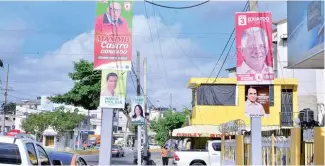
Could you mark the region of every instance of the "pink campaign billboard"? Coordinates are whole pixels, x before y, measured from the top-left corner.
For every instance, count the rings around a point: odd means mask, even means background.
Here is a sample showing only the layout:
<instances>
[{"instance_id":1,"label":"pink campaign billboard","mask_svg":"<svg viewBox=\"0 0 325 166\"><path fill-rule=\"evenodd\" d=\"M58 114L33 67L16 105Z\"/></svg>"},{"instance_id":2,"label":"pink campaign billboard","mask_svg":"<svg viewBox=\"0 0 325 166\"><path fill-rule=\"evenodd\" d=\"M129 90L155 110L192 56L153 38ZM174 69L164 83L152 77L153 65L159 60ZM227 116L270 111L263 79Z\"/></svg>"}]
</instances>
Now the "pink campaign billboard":
<instances>
[{"instance_id":1,"label":"pink campaign billboard","mask_svg":"<svg viewBox=\"0 0 325 166\"><path fill-rule=\"evenodd\" d=\"M239 84L251 85L254 84L273 84L274 76L273 67L272 44L272 14L269 12L239 12L235 14L236 24L236 60L237 82Z\"/></svg>"}]
</instances>

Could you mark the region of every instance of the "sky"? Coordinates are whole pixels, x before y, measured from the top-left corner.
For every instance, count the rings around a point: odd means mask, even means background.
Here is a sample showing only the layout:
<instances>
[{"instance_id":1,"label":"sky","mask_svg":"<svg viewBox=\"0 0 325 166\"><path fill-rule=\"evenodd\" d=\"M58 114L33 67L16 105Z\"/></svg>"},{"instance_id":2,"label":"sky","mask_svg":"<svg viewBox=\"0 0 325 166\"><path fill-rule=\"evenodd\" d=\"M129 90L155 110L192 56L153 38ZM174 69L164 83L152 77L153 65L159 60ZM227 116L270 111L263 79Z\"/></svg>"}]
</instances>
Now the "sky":
<instances>
[{"instance_id":1,"label":"sky","mask_svg":"<svg viewBox=\"0 0 325 166\"><path fill-rule=\"evenodd\" d=\"M230 50L227 60L226 53L221 55L223 49L234 27L234 13L242 11L245 5L245 1L213 1L194 8L180 10L157 7L142 1L134 1L133 12L133 60L135 65L136 50L140 51L141 61L147 56L148 62L148 95L150 102L156 106L169 106L169 98L172 93L172 106L178 108L191 105L191 90L185 86L190 77L208 77L220 56L220 61L211 76L216 77L220 71L219 77L227 77L226 68L235 66L234 45ZM3 60L5 65L9 64L9 101L18 101L26 99L33 100L42 95L52 95L65 93L73 87L73 83L67 74L73 70L73 62L82 59L93 61L94 29L96 2L92 1L68 2L61 1L51 2L40 1L26 2L8 2L0 1L0 56ZM258 11L271 11L274 21L286 18L286 1L269 2L265 1L258 1ZM173 6L186 6L196 4L201 1L180 2L153 1L159 4ZM127 83L127 97L134 96L136 91L129 72ZM5 88L5 69L0 69L1 81L0 87ZM0 96L0 103L5 99ZM225 65L221 68L223 60ZM4 95L2 90L0 95Z\"/></svg>"}]
</instances>

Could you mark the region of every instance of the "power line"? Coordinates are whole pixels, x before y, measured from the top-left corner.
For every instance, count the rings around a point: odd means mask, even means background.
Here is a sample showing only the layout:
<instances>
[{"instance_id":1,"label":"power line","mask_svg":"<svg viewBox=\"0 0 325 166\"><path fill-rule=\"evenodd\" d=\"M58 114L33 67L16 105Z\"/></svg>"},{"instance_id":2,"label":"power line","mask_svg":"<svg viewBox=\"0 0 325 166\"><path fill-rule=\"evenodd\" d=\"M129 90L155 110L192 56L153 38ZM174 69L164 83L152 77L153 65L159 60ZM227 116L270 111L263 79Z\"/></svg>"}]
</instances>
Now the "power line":
<instances>
[{"instance_id":1,"label":"power line","mask_svg":"<svg viewBox=\"0 0 325 166\"><path fill-rule=\"evenodd\" d=\"M174 40L181 50L185 56L185 57L189 58L189 57L184 50L175 37L171 32L171 31L164 18L158 9L156 8L157 11L162 20L162 21L167 28L168 30L172 36ZM192 60L188 59L197 70L203 75L203 73L199 68Z\"/></svg>"},{"instance_id":2,"label":"power line","mask_svg":"<svg viewBox=\"0 0 325 166\"><path fill-rule=\"evenodd\" d=\"M164 7L162 8L177 9L187 9L196 7L204 4L210 2L210 0L205 1L198 4L193 5L189 6L178 7L170 6L162 5L152 2L145 0L144 1L151 4L155 6Z\"/></svg>"},{"instance_id":3,"label":"power line","mask_svg":"<svg viewBox=\"0 0 325 166\"><path fill-rule=\"evenodd\" d=\"M152 6L153 10L153 15L155 19L156 27L156 31L158 38L158 42L159 46L160 54L161 55L164 68L164 70L163 70L166 77L166 80L169 80L168 76L166 72L166 68L167 70L164 58L161 47L160 36L158 31L157 22L157 17L156 17L154 5ZM166 88L169 92L169 94L171 93L170 89L168 87L168 82L166 81L165 83L167 84L166 87Z\"/></svg>"},{"instance_id":4,"label":"power line","mask_svg":"<svg viewBox=\"0 0 325 166\"><path fill-rule=\"evenodd\" d=\"M210 74L206 82L207 84L209 80L212 75L212 74L217 66L220 60L222 55L226 49L235 31L235 28L234 28L230 36L229 37L225 46L223 49L223 50L217 61ZM247 11L248 7L249 1L247 1L242 11ZM219 72L221 69L220 67L220 69ZM223 67L223 64L222 65Z\"/></svg>"},{"instance_id":5,"label":"power line","mask_svg":"<svg viewBox=\"0 0 325 166\"><path fill-rule=\"evenodd\" d=\"M158 60L158 57L156 55L156 51L155 49L153 37L151 27L149 21L148 13L147 12L146 4L147 3L143 2L145 11L145 15L146 15L147 22L149 29L151 39L152 47L153 45L154 56L157 58L155 58L158 69L159 71L160 67ZM166 91L168 91L167 87L165 83L161 77L161 81L163 85L164 84Z\"/></svg>"}]
</instances>

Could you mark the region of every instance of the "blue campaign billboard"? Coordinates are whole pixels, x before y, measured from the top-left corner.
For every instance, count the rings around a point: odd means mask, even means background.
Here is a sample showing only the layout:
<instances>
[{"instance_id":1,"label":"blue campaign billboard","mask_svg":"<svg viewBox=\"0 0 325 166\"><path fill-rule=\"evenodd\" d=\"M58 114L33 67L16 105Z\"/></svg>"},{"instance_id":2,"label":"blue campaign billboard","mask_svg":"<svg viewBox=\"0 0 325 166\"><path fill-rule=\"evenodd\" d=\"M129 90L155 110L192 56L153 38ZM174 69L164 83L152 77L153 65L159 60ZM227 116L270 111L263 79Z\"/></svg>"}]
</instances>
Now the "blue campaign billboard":
<instances>
[{"instance_id":1,"label":"blue campaign billboard","mask_svg":"<svg viewBox=\"0 0 325 166\"><path fill-rule=\"evenodd\" d=\"M288 36L288 40L287 44L288 48L288 64L289 68L295 68L295 64L296 65L316 55L323 54L324 48L324 1L288 1L287 4Z\"/></svg>"}]
</instances>

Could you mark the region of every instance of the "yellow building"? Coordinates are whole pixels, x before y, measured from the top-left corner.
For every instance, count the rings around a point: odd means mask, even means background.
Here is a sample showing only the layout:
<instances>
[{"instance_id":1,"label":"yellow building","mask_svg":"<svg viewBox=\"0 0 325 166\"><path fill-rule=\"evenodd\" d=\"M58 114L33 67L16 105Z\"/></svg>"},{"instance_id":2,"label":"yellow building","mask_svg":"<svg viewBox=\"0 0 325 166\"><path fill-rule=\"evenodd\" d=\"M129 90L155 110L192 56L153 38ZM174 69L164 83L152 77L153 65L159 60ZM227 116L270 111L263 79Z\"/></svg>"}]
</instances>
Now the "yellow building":
<instances>
[{"instance_id":1,"label":"yellow building","mask_svg":"<svg viewBox=\"0 0 325 166\"><path fill-rule=\"evenodd\" d=\"M232 120L239 119L244 120L245 124L249 126L250 119L244 115L245 107L245 85L237 85L236 78L216 78L218 79L210 78L192 78L187 82L187 87L192 89L192 112L191 125L218 125ZM274 85L270 87L270 103L269 115L263 118L262 119L262 126L293 126L293 122L297 117L298 108L297 99L297 91L298 81L295 79L274 79ZM235 89L235 94L226 96L226 97L233 98L233 102L228 103L224 104L204 105L198 103L198 90L206 85L213 86L220 90L220 93L223 93L222 89L228 87ZM273 97L271 94L275 94Z\"/></svg>"}]
</instances>

